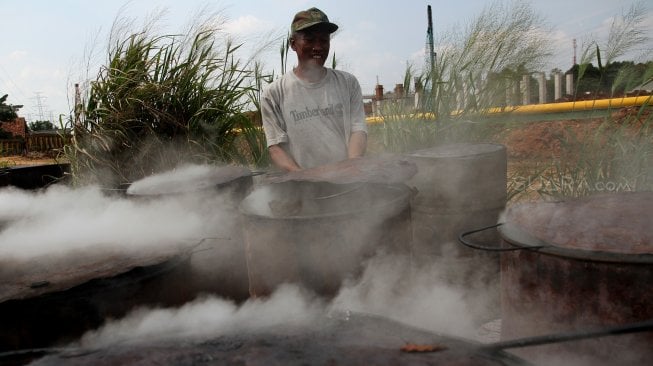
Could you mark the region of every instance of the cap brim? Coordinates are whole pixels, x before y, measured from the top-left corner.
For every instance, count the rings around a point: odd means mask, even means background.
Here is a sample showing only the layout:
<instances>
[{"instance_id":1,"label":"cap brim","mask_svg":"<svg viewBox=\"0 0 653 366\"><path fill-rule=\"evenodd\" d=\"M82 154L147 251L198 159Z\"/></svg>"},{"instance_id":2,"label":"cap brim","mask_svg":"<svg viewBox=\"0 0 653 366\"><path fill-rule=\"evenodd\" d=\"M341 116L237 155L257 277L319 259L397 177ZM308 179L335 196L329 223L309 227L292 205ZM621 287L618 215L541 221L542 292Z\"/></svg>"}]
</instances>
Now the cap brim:
<instances>
[{"instance_id":1,"label":"cap brim","mask_svg":"<svg viewBox=\"0 0 653 366\"><path fill-rule=\"evenodd\" d=\"M296 31L302 31L310 29L324 28L326 30L330 33L333 33L339 28L336 24L328 22L316 22L314 23L309 23L304 25L300 28L296 29Z\"/></svg>"}]
</instances>

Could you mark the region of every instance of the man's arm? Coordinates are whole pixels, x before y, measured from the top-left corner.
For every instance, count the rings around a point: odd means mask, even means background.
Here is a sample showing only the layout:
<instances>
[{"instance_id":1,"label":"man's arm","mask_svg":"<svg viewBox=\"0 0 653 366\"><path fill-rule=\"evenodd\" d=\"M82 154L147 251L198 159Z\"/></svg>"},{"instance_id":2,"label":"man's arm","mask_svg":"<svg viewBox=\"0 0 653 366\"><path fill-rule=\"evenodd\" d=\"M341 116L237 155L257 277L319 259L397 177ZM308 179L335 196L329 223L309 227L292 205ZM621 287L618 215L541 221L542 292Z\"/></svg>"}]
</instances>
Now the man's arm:
<instances>
[{"instance_id":1,"label":"man's arm","mask_svg":"<svg viewBox=\"0 0 653 366\"><path fill-rule=\"evenodd\" d=\"M299 166L291 156L278 144L267 147L272 161L277 167L285 171L297 171L302 169Z\"/></svg>"},{"instance_id":2,"label":"man's arm","mask_svg":"<svg viewBox=\"0 0 653 366\"><path fill-rule=\"evenodd\" d=\"M348 148L348 158L356 158L364 156L366 151L367 141L367 133L363 131L356 131L351 134L349 141Z\"/></svg>"}]
</instances>

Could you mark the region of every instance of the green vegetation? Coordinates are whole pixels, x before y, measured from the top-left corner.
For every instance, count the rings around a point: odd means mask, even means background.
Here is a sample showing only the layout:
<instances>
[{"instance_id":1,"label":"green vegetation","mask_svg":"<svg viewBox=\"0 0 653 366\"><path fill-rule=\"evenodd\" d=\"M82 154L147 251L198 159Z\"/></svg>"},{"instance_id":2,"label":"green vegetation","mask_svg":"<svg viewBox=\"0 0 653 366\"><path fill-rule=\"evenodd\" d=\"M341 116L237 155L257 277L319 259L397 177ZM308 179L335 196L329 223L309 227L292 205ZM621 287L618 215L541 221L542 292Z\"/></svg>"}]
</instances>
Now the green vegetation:
<instances>
[{"instance_id":1,"label":"green vegetation","mask_svg":"<svg viewBox=\"0 0 653 366\"><path fill-rule=\"evenodd\" d=\"M10 105L7 104L6 101L8 97L8 94L4 94L0 99L0 122L3 121L10 121L14 120L17 116L14 106Z\"/></svg>"},{"instance_id":2,"label":"green vegetation","mask_svg":"<svg viewBox=\"0 0 653 366\"><path fill-rule=\"evenodd\" d=\"M89 87L86 106L76 115L75 136L72 144L66 147L65 152L77 180L95 181L107 186L115 186L133 181L158 171L172 168L182 162L204 162L254 164L265 164L260 134L248 116L243 113L256 89L252 82L263 79L262 72L236 57L239 46L234 44L209 23L195 25L187 35L155 35L153 24L147 24L142 30L131 32L116 21L109 43L108 60Z\"/></svg>"},{"instance_id":3,"label":"green vegetation","mask_svg":"<svg viewBox=\"0 0 653 366\"><path fill-rule=\"evenodd\" d=\"M533 188L543 199L558 199L566 197L579 197L597 193L653 190L653 116L650 100L640 107L628 110L610 110L608 115L590 136L580 136L571 130L559 137L561 149L560 155L535 167L522 167L516 171L515 175L532 177L537 186ZM588 42L583 48L581 63L572 69L575 76L577 97L584 94L590 97L621 96L625 92L653 79L653 61L636 64L632 62L618 62L614 60L646 40L644 29L645 10L641 2L628 9L622 18L614 21L605 44L601 45L595 41ZM528 190L515 190L510 194L518 199ZM593 61L597 63L598 67L592 66Z\"/></svg>"},{"instance_id":4,"label":"green vegetation","mask_svg":"<svg viewBox=\"0 0 653 366\"><path fill-rule=\"evenodd\" d=\"M597 193L609 193L631 191L646 191L653 190L653 118L649 104L636 109L625 110L626 114L615 113L615 117L607 117L598 123L593 131L587 134L569 128L557 137L560 148L560 152L549 159L521 164L515 164L510 178L509 197L515 200L533 198L533 192L537 198L558 200L567 197L580 197Z\"/></svg>"},{"instance_id":5,"label":"green vegetation","mask_svg":"<svg viewBox=\"0 0 653 366\"><path fill-rule=\"evenodd\" d=\"M549 53L543 33L535 30L545 28L542 21L525 2L513 2L508 5L499 2L487 7L463 30L455 28L442 36L438 43L443 46L432 69L427 68L418 75L412 66L408 65L404 79L404 90L409 93L413 83L422 86L417 114L412 103L387 104L382 112L384 122L371 128L371 138L380 141L379 147L385 151L402 152L432 146L446 141L451 142L461 140L473 141L482 139L489 126L473 122L489 107L505 105L506 91L519 81L526 70L537 70Z\"/></svg>"},{"instance_id":6,"label":"green vegetation","mask_svg":"<svg viewBox=\"0 0 653 366\"><path fill-rule=\"evenodd\" d=\"M54 130L55 126L49 121L33 121L35 122L30 122L28 125L30 131L47 131Z\"/></svg>"},{"instance_id":7,"label":"green vegetation","mask_svg":"<svg viewBox=\"0 0 653 366\"><path fill-rule=\"evenodd\" d=\"M74 120L75 137L65 150L76 180L98 182L107 186L117 186L185 162L237 163L252 166L268 166L269 158L260 125L260 100L262 88L274 78L259 64L238 58L239 45L234 43L213 24L200 22L182 35L158 35L151 23L136 31L127 30L124 24L117 20L110 39L107 60L85 91L85 106L76 109ZM370 153L394 152L400 153L452 142L498 141L515 123L513 119L490 118L484 114L488 107L504 106L516 97L516 86L523 76L540 69L549 52L542 21L525 2L516 1L508 3L499 2L487 7L464 30L453 29L436 41L440 46L434 65L421 71L408 64L403 83L407 95L419 87L419 103L400 98L383 106L381 123L371 124L369 134ZM580 136L571 131L559 136L560 154L534 164L514 165L510 177L527 177L535 184L527 186L511 179L509 197L519 199L533 190L542 198L580 196L596 192L599 185L616 190L634 190L653 189L651 114L649 104L617 119L613 110L607 112L601 125L589 136ZM576 77L577 93L590 92L593 96L620 95L653 77L653 64L615 61L643 40L643 9L635 5L614 27L606 43L589 42L582 49L581 63L570 70ZM279 50L282 74L286 72L289 48L285 39ZM337 65L334 55L331 67Z\"/></svg>"},{"instance_id":8,"label":"green vegetation","mask_svg":"<svg viewBox=\"0 0 653 366\"><path fill-rule=\"evenodd\" d=\"M434 67L417 74L412 66L407 67L403 87L408 93L413 83L422 87L418 108L400 99L384 104L381 122L370 126L370 143L373 151L407 152L451 142L501 142L502 138L515 124L515 117L491 118L483 113L490 107L506 106L506 99L515 98L514 88L523 76L541 68L538 62L546 58L548 50L542 33L533 30L544 28L527 3L511 2L509 8L500 3L489 6L463 31L455 29L441 38L439 45L448 45L438 54ZM560 152L536 163L511 164L508 192L510 199L533 198L533 192L541 199L557 199L565 197L577 197L598 192L653 189L653 143L651 106L647 104L620 117L617 109L601 113L603 121L591 136L581 136L571 129L558 137ZM572 68L576 81L576 98L619 96L653 78L653 62L639 63L615 61L644 40L644 10L642 4L637 4L613 24L606 43L590 42L584 46L580 63Z\"/></svg>"}]
</instances>

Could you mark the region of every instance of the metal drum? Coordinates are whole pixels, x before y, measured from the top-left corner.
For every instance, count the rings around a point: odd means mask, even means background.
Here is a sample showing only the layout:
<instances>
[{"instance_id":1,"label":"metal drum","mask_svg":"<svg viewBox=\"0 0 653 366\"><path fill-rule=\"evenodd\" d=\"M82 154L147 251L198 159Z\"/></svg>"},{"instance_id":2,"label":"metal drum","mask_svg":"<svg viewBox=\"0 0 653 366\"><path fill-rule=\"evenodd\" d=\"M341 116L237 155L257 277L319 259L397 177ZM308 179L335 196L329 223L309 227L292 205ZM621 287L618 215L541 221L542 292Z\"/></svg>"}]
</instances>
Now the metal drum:
<instances>
[{"instance_id":1,"label":"metal drum","mask_svg":"<svg viewBox=\"0 0 653 366\"><path fill-rule=\"evenodd\" d=\"M417 165L418 171L406 184L416 188L417 193L411 201L413 240L412 250L416 267L437 265L441 270L442 280L465 291L471 302L477 302L476 297L485 301L489 298L488 312L487 316L483 315L486 321L499 314L494 310L499 308L499 256L494 253L480 252L458 245L457 238L460 233L468 229L495 224L505 207L507 194L507 156L505 146L491 143L456 143L413 152L406 156ZM476 239L482 242L494 243L499 239L495 232Z\"/></svg>"},{"instance_id":2,"label":"metal drum","mask_svg":"<svg viewBox=\"0 0 653 366\"><path fill-rule=\"evenodd\" d=\"M74 340L82 334L101 325L108 319L122 316L137 306L176 306L192 299L192 295L187 291L183 278L187 276L188 252L183 248L170 247L165 249L161 248L155 252L103 252L71 254L19 261L4 258L0 262L0 351L44 347Z\"/></svg>"},{"instance_id":3,"label":"metal drum","mask_svg":"<svg viewBox=\"0 0 653 366\"><path fill-rule=\"evenodd\" d=\"M7 168L0 171L0 186L9 185L24 189L37 189L44 188L52 184L59 183L64 183L68 182L70 169L70 164L46 164L44 165L24 166Z\"/></svg>"},{"instance_id":4,"label":"metal drum","mask_svg":"<svg viewBox=\"0 0 653 366\"><path fill-rule=\"evenodd\" d=\"M192 272L186 284L197 293L209 293L239 301L244 301L249 297L247 273L242 232L238 224L238 205L253 186L253 174L249 169L240 166L188 165L173 170L152 175L132 183L126 191L128 197L141 200L178 199L188 208L189 212L198 212L209 220L213 220L215 231L196 247L190 261Z\"/></svg>"},{"instance_id":5,"label":"metal drum","mask_svg":"<svg viewBox=\"0 0 653 366\"><path fill-rule=\"evenodd\" d=\"M380 251L392 252L405 255L409 253L410 231L410 191L407 186L366 183L336 184L321 182L290 181L259 186L244 199L240 207L243 223L251 296L267 296L279 285L286 282L299 283L321 295L332 296L336 294L341 284L346 278L355 278L364 265L364 261Z\"/></svg>"},{"instance_id":6,"label":"metal drum","mask_svg":"<svg viewBox=\"0 0 653 366\"><path fill-rule=\"evenodd\" d=\"M506 223L499 228L505 248L513 249L502 254L502 338L507 339L551 333L620 325L653 319L653 239L650 215L653 210L653 192L629 192L600 195L558 202L525 203L511 208L506 215ZM552 346L545 346L524 350L525 354L534 356L559 355L571 361L580 358L594 365L649 365L653 356L653 331L639 335L628 335L587 340Z\"/></svg>"}]
</instances>

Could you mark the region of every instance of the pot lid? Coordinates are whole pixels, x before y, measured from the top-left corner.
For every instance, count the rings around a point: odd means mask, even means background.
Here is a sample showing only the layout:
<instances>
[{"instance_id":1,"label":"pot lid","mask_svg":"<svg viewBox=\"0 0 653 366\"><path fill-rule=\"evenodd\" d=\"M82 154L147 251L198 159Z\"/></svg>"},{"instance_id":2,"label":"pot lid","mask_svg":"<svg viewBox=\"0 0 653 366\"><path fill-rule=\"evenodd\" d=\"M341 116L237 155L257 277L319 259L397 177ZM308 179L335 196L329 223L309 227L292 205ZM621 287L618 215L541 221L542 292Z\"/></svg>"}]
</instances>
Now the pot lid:
<instances>
[{"instance_id":1,"label":"pot lid","mask_svg":"<svg viewBox=\"0 0 653 366\"><path fill-rule=\"evenodd\" d=\"M127 195L159 195L184 193L203 190L221 185L232 181L242 177L251 175L251 171L247 167L228 165L230 166L204 165L185 165L168 171L146 177L131 184L127 190Z\"/></svg>"},{"instance_id":2,"label":"pot lid","mask_svg":"<svg viewBox=\"0 0 653 366\"><path fill-rule=\"evenodd\" d=\"M548 246L569 249L622 254L653 255L653 234L650 215L653 210L653 192L623 192L608 194L599 194L583 198L554 202L534 202L519 204L508 209L505 214L505 223L530 235Z\"/></svg>"},{"instance_id":3,"label":"pot lid","mask_svg":"<svg viewBox=\"0 0 653 366\"><path fill-rule=\"evenodd\" d=\"M409 200L412 190L404 185L373 184L361 183L337 184L326 182L298 181L287 181L259 185L242 200L239 206L240 212L246 217L281 220L311 219L332 220L336 218L342 218L353 215L364 215L374 214L377 219L387 218L391 215L397 215L409 206Z\"/></svg>"},{"instance_id":4,"label":"pot lid","mask_svg":"<svg viewBox=\"0 0 653 366\"><path fill-rule=\"evenodd\" d=\"M417 172L417 168L415 164L398 156L389 154L370 157L365 157L353 159L349 159L338 162L304 170L277 175L268 176L267 180L271 183L278 183L288 181L299 181L326 182L338 184L359 183L369 183L392 184L403 183L413 177Z\"/></svg>"},{"instance_id":5,"label":"pot lid","mask_svg":"<svg viewBox=\"0 0 653 366\"><path fill-rule=\"evenodd\" d=\"M407 154L408 156L422 158L463 158L506 150L504 145L493 143L453 143L451 144L440 145L432 148L418 150Z\"/></svg>"}]
</instances>

